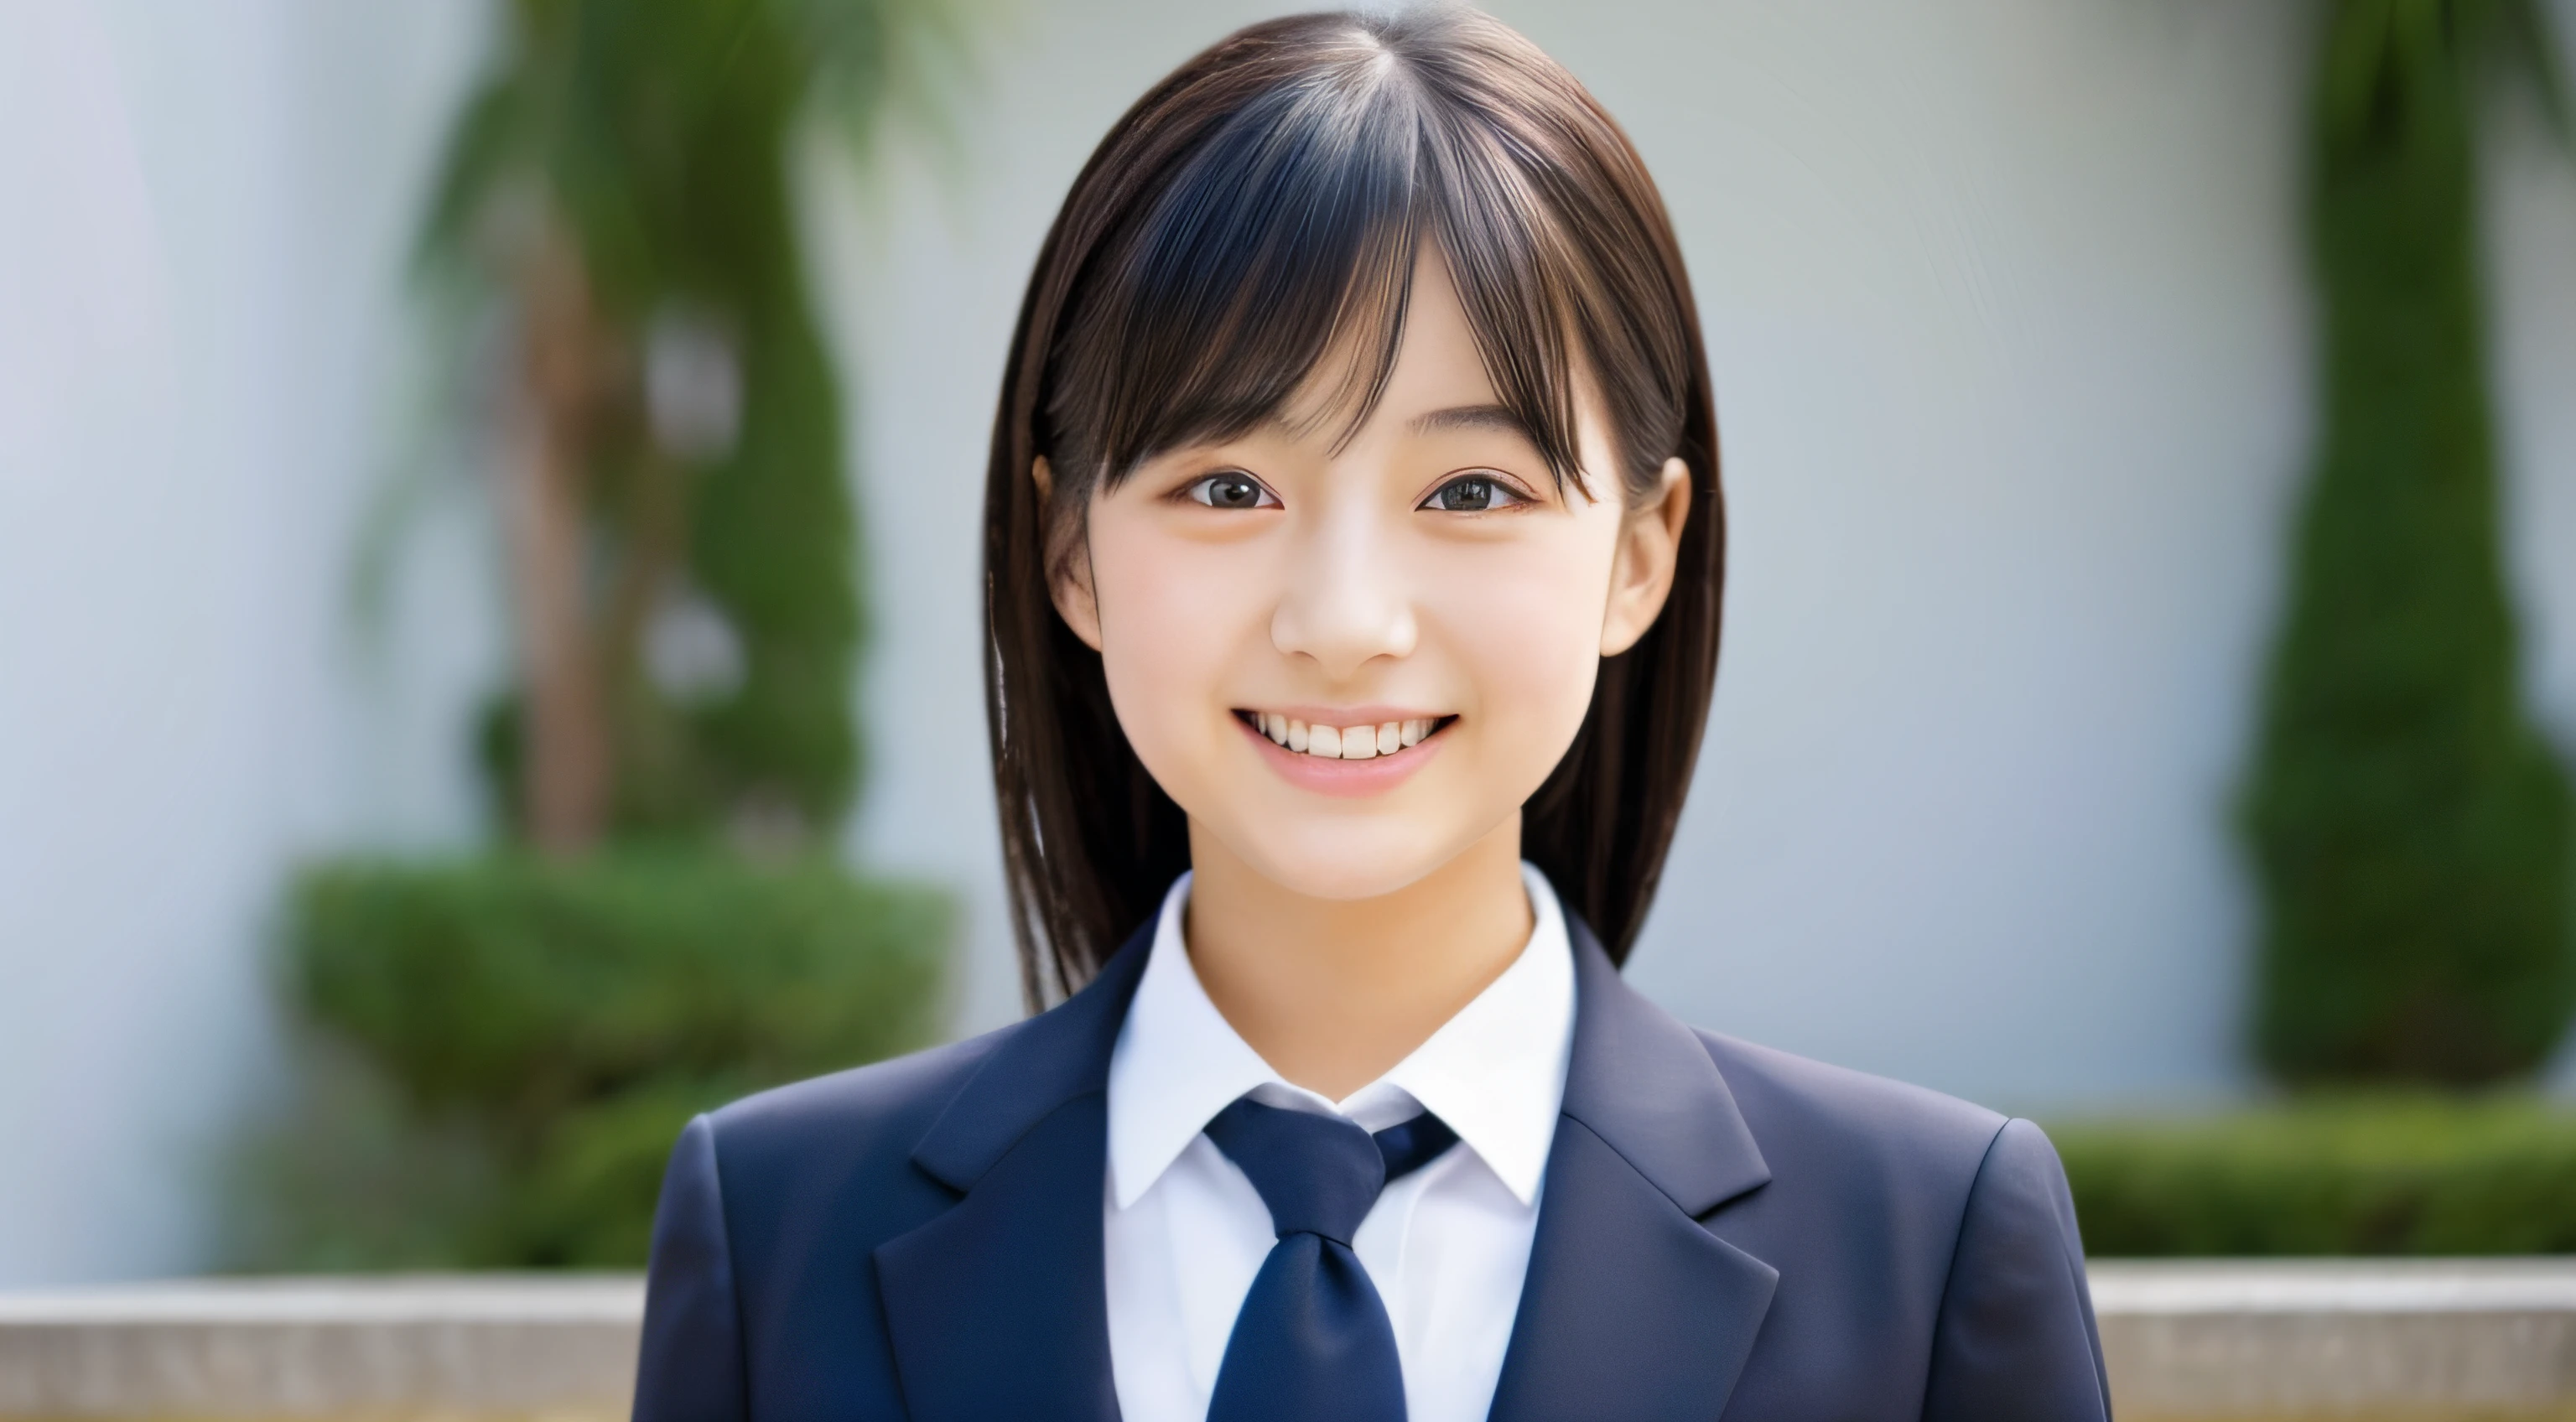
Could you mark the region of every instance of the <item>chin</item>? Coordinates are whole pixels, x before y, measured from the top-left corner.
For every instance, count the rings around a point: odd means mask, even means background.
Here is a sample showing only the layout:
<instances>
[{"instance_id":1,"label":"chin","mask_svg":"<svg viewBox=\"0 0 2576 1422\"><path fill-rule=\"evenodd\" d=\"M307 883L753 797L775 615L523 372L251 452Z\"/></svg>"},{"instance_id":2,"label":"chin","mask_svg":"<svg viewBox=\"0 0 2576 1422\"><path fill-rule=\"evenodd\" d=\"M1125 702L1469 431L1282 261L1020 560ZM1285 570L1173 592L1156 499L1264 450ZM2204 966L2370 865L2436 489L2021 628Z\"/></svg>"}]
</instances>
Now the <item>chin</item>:
<instances>
[{"instance_id":1,"label":"chin","mask_svg":"<svg viewBox=\"0 0 2576 1422\"><path fill-rule=\"evenodd\" d=\"M1252 869L1289 892L1319 899L1354 903L1399 892L1435 872L1476 840L1474 834L1435 835L1400 820L1383 825L1357 825L1346 817L1283 833L1275 825L1263 833L1227 835L1227 846Z\"/></svg>"}]
</instances>

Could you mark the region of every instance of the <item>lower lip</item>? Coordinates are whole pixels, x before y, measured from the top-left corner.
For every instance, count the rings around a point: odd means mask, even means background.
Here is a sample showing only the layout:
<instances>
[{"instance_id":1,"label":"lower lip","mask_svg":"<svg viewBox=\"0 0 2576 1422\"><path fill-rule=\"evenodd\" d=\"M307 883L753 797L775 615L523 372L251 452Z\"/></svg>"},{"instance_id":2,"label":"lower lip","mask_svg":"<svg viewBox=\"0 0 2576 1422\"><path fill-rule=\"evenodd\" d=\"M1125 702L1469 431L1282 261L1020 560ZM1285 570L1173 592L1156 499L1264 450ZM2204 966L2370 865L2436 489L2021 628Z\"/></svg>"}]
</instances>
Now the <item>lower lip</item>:
<instances>
[{"instance_id":1,"label":"lower lip","mask_svg":"<svg viewBox=\"0 0 2576 1422\"><path fill-rule=\"evenodd\" d=\"M1363 760L1331 759L1288 750L1239 718L1232 718L1245 736L1251 740L1273 769L1291 784L1317 794L1347 798L1362 798L1385 793L1409 778L1435 754L1444 736L1438 733L1396 753Z\"/></svg>"}]
</instances>

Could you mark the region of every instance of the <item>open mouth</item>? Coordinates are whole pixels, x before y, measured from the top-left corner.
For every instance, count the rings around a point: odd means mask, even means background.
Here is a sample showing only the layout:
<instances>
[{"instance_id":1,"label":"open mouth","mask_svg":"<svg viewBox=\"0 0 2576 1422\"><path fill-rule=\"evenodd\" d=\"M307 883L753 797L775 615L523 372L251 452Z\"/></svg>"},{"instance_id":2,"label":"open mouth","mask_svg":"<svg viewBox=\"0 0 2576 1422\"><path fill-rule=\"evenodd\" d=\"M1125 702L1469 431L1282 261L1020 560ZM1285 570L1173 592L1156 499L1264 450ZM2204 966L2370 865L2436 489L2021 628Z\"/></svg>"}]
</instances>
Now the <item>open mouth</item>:
<instances>
[{"instance_id":1,"label":"open mouth","mask_svg":"<svg viewBox=\"0 0 2576 1422\"><path fill-rule=\"evenodd\" d=\"M1344 726L1308 722L1277 713L1238 709L1233 714L1251 728L1290 752L1320 759L1356 761L1400 755L1436 735L1458 718L1450 715Z\"/></svg>"}]
</instances>

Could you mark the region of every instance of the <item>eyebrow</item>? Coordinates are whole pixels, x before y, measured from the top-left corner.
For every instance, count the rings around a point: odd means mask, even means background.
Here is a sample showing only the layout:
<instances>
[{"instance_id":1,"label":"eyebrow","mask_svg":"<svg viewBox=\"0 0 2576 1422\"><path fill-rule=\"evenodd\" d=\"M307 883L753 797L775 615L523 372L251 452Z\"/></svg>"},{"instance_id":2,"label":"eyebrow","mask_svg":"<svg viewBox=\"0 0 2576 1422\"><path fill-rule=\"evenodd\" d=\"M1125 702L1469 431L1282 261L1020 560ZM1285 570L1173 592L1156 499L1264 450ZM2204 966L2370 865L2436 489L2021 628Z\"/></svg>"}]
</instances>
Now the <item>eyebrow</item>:
<instances>
[{"instance_id":1,"label":"eyebrow","mask_svg":"<svg viewBox=\"0 0 2576 1422\"><path fill-rule=\"evenodd\" d=\"M1413 434L1426 434L1449 431L1486 431L1516 435L1537 444L1534 433L1523 419L1503 405L1488 403L1445 408L1428 412L1414 418L1408 425Z\"/></svg>"}]
</instances>

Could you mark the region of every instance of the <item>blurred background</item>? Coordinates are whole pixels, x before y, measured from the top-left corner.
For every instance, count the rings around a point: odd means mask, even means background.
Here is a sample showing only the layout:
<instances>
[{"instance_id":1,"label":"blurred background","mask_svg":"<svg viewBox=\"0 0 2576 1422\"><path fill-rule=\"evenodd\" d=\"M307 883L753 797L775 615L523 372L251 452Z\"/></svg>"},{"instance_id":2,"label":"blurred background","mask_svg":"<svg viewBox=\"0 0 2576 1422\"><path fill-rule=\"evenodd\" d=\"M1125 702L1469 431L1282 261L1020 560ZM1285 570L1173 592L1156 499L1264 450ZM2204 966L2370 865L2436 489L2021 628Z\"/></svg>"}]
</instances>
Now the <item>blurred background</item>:
<instances>
[{"instance_id":1,"label":"blurred background","mask_svg":"<svg viewBox=\"0 0 2576 1422\"><path fill-rule=\"evenodd\" d=\"M1148 83L1266 6L1223 0L494 0L0 0L0 1286L242 1268L635 1263L667 1142L689 1113L758 1085L1004 1024L1020 1013L991 807L978 658L981 469L1002 351L1043 229L1088 150ZM1725 652L1698 783L1630 977L1692 1022L2041 1117L2059 1134L2095 1249L2116 1252L2576 1251L2567 750L2576 747L2576 171L2550 79L2576 36L2576 0L1965 0L1937 7L1744 0L1497 0L1490 8L1569 66L1628 128L1663 187L1692 267L1716 377L1733 529Z\"/></svg>"}]
</instances>

